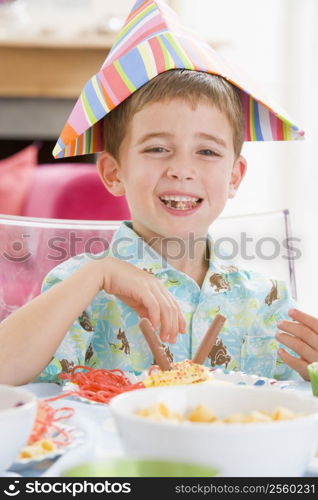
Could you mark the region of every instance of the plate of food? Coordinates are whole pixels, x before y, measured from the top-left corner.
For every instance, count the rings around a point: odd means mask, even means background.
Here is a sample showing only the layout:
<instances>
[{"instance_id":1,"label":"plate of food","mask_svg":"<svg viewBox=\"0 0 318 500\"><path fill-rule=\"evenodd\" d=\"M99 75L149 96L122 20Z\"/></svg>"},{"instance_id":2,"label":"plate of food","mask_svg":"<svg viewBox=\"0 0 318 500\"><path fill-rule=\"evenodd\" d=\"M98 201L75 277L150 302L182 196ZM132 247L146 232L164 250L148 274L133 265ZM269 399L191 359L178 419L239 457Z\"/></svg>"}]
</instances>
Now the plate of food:
<instances>
[{"instance_id":1,"label":"plate of food","mask_svg":"<svg viewBox=\"0 0 318 500\"><path fill-rule=\"evenodd\" d=\"M137 374L123 371L118 369L109 370L105 369L95 369L88 366L76 365L69 374L63 374L64 382L62 393L55 399L66 397L75 399L89 404L102 405L108 404L114 396L128 391L166 385L185 385L199 383L251 385L258 387L269 387L282 389L295 387L295 383L291 381L281 381L256 375L208 367L190 360L185 360L171 364L170 370L162 370L156 365L151 366L150 369Z\"/></svg>"},{"instance_id":2,"label":"plate of food","mask_svg":"<svg viewBox=\"0 0 318 500\"><path fill-rule=\"evenodd\" d=\"M78 424L76 418L74 418L75 410L70 407L64 407L54 408L47 400L39 399L35 422L32 431L26 444L21 450L10 470L17 472L36 467L44 461L51 461L85 442L85 431Z\"/></svg>"},{"instance_id":3,"label":"plate of food","mask_svg":"<svg viewBox=\"0 0 318 500\"><path fill-rule=\"evenodd\" d=\"M158 365L154 365L140 373L124 372L118 369L94 369L90 367L80 365L74 366L71 373L62 375L65 381L62 394L56 398L69 397L91 404L108 404L113 397L124 392L158 386L200 383L208 381L213 381L214 377L208 367L195 363L189 359L184 361L173 363L170 370L161 370Z\"/></svg>"}]
</instances>

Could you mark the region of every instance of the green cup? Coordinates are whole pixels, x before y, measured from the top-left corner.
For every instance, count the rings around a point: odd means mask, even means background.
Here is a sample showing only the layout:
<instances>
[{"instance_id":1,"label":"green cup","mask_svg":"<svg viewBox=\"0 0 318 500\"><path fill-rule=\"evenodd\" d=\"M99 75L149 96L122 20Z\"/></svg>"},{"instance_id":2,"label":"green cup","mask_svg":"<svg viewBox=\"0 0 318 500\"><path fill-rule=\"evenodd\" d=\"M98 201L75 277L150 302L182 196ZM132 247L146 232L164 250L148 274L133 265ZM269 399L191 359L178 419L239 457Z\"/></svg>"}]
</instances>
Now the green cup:
<instances>
[{"instance_id":1,"label":"green cup","mask_svg":"<svg viewBox=\"0 0 318 500\"><path fill-rule=\"evenodd\" d=\"M314 396L318 396L318 362L314 362L308 365L308 371L309 377L311 382L312 392Z\"/></svg>"},{"instance_id":2,"label":"green cup","mask_svg":"<svg viewBox=\"0 0 318 500\"><path fill-rule=\"evenodd\" d=\"M98 460L91 462L85 462L64 471L62 477L213 477L218 475L218 471L214 468L202 465L155 459L119 458Z\"/></svg>"}]
</instances>

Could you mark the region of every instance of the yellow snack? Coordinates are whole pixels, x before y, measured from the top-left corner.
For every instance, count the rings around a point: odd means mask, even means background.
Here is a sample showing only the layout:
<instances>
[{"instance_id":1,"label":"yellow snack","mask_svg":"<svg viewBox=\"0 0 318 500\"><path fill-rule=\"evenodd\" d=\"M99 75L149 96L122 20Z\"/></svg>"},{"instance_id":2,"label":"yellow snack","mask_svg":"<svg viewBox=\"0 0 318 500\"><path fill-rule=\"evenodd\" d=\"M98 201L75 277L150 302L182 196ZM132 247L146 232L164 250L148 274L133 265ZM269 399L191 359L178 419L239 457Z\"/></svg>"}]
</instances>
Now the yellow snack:
<instances>
[{"instance_id":1,"label":"yellow snack","mask_svg":"<svg viewBox=\"0 0 318 500\"><path fill-rule=\"evenodd\" d=\"M291 419L295 418L295 413L288 409L284 407L279 407L273 412L272 417L273 420L282 420Z\"/></svg>"},{"instance_id":2,"label":"yellow snack","mask_svg":"<svg viewBox=\"0 0 318 500\"><path fill-rule=\"evenodd\" d=\"M218 419L208 407L202 404L197 405L186 417L176 412L171 412L167 406L163 403L156 403L158 404L142 409L135 413L137 415L157 420L171 419L181 422L185 421L207 423L212 423L214 422L226 424L239 423L265 423L290 419L294 419L306 416L305 414L298 414L284 407L278 407L271 415L269 412L261 410L255 410L248 413L237 413L230 415L223 419Z\"/></svg>"},{"instance_id":3,"label":"yellow snack","mask_svg":"<svg viewBox=\"0 0 318 500\"><path fill-rule=\"evenodd\" d=\"M215 415L206 406L201 404L202 405L199 405L188 415L187 420L194 422L213 422L217 421L217 419Z\"/></svg>"},{"instance_id":4,"label":"yellow snack","mask_svg":"<svg viewBox=\"0 0 318 500\"><path fill-rule=\"evenodd\" d=\"M245 414L241 413L235 413L237 414L233 414L223 419L223 422L226 423L246 423L247 421L247 417Z\"/></svg>"},{"instance_id":5,"label":"yellow snack","mask_svg":"<svg viewBox=\"0 0 318 500\"><path fill-rule=\"evenodd\" d=\"M158 371L148 376L143 382L146 388L147 387L163 386L170 385L189 384L201 382L208 380L210 377L210 372L208 368L202 365L194 363L190 360L186 360L172 364L173 369L168 371Z\"/></svg>"},{"instance_id":6,"label":"yellow snack","mask_svg":"<svg viewBox=\"0 0 318 500\"><path fill-rule=\"evenodd\" d=\"M175 412L171 412L168 408L164 403L158 403L154 405L136 412L136 415L142 416L148 418L159 421L160 420L174 420L181 421L185 420L183 416L179 413Z\"/></svg>"},{"instance_id":7,"label":"yellow snack","mask_svg":"<svg viewBox=\"0 0 318 500\"><path fill-rule=\"evenodd\" d=\"M255 410L247 414L238 413L240 414L234 414L222 420L226 423L246 423L267 422L272 421L271 417L267 412Z\"/></svg>"},{"instance_id":8,"label":"yellow snack","mask_svg":"<svg viewBox=\"0 0 318 500\"><path fill-rule=\"evenodd\" d=\"M52 452L56 450L56 446L51 440L47 439L42 439L32 443L34 444L27 445L23 448L19 455L19 459L25 459L36 458L36 457L45 455Z\"/></svg>"},{"instance_id":9,"label":"yellow snack","mask_svg":"<svg viewBox=\"0 0 318 500\"><path fill-rule=\"evenodd\" d=\"M271 416L271 415L264 411L259 411L258 410L250 412L248 416L249 422L261 422L259 423L265 422L269 422L273 420Z\"/></svg>"}]
</instances>

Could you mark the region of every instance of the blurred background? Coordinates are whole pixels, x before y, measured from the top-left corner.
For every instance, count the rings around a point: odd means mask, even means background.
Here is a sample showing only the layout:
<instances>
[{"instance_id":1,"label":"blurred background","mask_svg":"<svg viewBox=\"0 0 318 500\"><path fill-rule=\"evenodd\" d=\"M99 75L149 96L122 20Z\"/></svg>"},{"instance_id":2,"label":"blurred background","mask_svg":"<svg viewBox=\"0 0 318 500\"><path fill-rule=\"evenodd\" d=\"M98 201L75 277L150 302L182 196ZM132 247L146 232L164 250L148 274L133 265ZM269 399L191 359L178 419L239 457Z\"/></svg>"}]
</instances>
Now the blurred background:
<instances>
[{"instance_id":1,"label":"blurred background","mask_svg":"<svg viewBox=\"0 0 318 500\"><path fill-rule=\"evenodd\" d=\"M318 198L317 194L318 176L317 154L318 128L316 117L318 106L316 87L318 76L318 34L317 30L318 8L317 0L197 0L168 0L171 7L177 11L187 25L197 31L230 62L250 74L306 133L305 141L283 142L245 143L243 152L248 162L248 173L236 198L228 203L223 215L236 215L290 209L293 236L300 240L297 245L303 255L295 262L299 305L310 313L318 315L318 298L315 290L318 279L318 265L316 258L318 239ZM84 84L100 67L134 1L127 0L0 0L0 163L34 142L39 145L38 160L40 164L53 163L51 151L69 113ZM83 157L76 160L86 163L94 162L94 158Z\"/></svg>"}]
</instances>

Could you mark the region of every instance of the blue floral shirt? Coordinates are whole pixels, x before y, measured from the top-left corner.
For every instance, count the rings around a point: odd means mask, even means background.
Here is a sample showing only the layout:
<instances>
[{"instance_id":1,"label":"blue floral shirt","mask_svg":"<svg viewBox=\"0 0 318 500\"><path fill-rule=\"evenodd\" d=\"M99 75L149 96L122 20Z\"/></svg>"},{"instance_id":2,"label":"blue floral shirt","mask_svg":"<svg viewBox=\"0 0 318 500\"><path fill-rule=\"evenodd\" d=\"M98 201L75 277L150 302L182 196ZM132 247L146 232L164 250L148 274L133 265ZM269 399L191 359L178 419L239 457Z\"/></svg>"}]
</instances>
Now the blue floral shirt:
<instances>
[{"instance_id":1,"label":"blue floral shirt","mask_svg":"<svg viewBox=\"0 0 318 500\"><path fill-rule=\"evenodd\" d=\"M43 291L69 276L92 258L99 258L108 255L122 259L156 276L176 299L180 305L186 322L186 333L178 335L176 344L165 344L166 351L171 360L178 361L193 357L204 335L217 313L222 313L227 319L216 342L205 363L209 366L237 370L282 380L300 378L298 374L281 361L277 355L278 343L275 338L277 321L288 318L288 309L295 306L285 283L252 271L246 271L218 258L210 251L209 267L201 288L194 280L168 263L135 233L130 222L124 222L115 233L107 252L99 256L87 254L78 255L59 265L50 272L44 280ZM114 296L100 291L68 332L50 362L37 379L43 381L59 381L58 376L60 372L67 372L76 364L87 365L97 368L119 368L125 371L141 372L154 362L152 354L138 326L140 318L132 309ZM209 236L207 242L211 245Z\"/></svg>"}]
</instances>

